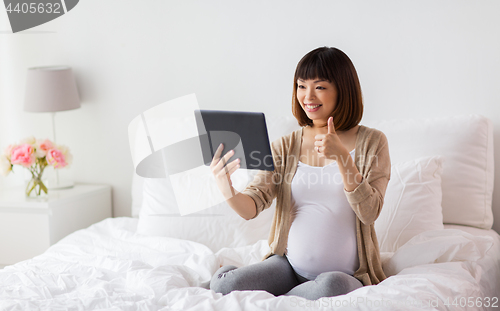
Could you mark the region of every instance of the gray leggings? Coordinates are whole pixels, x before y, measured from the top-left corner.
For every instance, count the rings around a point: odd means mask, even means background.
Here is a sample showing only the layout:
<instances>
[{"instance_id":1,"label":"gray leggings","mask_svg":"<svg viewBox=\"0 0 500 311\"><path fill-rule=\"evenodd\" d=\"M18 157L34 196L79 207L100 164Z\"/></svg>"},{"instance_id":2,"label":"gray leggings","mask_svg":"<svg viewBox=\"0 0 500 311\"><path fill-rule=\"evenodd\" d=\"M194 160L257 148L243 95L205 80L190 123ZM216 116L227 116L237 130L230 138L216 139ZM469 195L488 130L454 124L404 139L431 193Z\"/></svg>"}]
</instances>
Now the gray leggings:
<instances>
[{"instance_id":1,"label":"gray leggings","mask_svg":"<svg viewBox=\"0 0 500 311\"><path fill-rule=\"evenodd\" d=\"M235 290L264 290L276 296L283 295L290 295L299 296L311 300L315 300L324 297L331 297L346 294L364 285L352 275L337 271L325 272L317 276L315 280L309 280L297 274L292 267L285 256L273 255L263 261L258 263L238 268L232 265L224 266L218 269L211 279L210 285L210 289L218 293L225 295Z\"/></svg>"}]
</instances>

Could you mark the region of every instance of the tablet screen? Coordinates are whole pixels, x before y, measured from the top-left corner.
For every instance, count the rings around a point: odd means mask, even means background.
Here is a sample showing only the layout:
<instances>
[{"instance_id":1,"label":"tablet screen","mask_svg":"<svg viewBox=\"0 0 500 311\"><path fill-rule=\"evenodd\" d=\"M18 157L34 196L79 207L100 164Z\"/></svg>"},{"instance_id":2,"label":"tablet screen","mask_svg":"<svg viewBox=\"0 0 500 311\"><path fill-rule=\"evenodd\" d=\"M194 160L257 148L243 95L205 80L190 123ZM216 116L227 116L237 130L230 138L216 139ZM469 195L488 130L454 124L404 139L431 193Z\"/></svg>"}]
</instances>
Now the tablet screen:
<instances>
[{"instance_id":1,"label":"tablet screen","mask_svg":"<svg viewBox=\"0 0 500 311\"><path fill-rule=\"evenodd\" d=\"M195 110L195 116L205 165L210 166L215 152L221 143L225 146L221 154L224 155L230 150L234 150L235 154L229 159L228 163L240 158L240 168L273 171L274 167L265 118L264 113L254 112L212 110Z\"/></svg>"}]
</instances>

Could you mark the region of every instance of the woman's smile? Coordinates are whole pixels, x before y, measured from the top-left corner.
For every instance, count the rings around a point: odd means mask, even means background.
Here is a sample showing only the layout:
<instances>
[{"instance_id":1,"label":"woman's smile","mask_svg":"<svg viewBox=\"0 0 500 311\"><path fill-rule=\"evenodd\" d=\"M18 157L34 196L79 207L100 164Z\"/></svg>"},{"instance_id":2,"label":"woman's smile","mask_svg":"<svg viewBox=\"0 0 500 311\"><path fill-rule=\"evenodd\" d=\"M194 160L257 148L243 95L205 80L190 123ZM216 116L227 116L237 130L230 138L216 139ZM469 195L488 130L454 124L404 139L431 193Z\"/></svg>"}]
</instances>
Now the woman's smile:
<instances>
[{"instance_id":1,"label":"woman's smile","mask_svg":"<svg viewBox=\"0 0 500 311\"><path fill-rule=\"evenodd\" d=\"M314 112L319 110L322 105L320 104L304 104L306 111L310 112Z\"/></svg>"}]
</instances>

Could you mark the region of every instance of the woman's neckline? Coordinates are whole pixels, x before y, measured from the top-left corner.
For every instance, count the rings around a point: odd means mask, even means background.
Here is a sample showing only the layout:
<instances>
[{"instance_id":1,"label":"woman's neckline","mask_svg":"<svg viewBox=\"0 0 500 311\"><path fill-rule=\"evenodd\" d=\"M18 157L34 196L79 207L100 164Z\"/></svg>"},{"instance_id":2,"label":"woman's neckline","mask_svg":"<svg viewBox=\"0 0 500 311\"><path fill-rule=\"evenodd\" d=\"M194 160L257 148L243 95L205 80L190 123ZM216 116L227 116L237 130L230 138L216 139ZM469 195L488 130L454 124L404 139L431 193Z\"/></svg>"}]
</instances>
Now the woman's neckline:
<instances>
[{"instance_id":1,"label":"woman's neckline","mask_svg":"<svg viewBox=\"0 0 500 311\"><path fill-rule=\"evenodd\" d=\"M358 149L359 139L360 134L363 129L364 131L364 126L360 124L358 130L356 134L355 144L355 148L349 153L351 153L357 149ZM299 155L302 145L303 138L304 132L304 127L301 127L300 130L300 137L298 149ZM324 166L312 166L302 162L299 159L298 162L299 163L309 167L320 168L321 168L325 167L334 163L336 163L336 161L335 161ZM356 152L355 155L356 157Z\"/></svg>"},{"instance_id":2,"label":"woman's neckline","mask_svg":"<svg viewBox=\"0 0 500 311\"><path fill-rule=\"evenodd\" d=\"M301 165L314 168L322 168L332 165L337 164L337 161L334 161L324 166L312 166L308 164L304 163L299 160L298 163ZM357 149L353 149L349 154L352 154Z\"/></svg>"}]
</instances>

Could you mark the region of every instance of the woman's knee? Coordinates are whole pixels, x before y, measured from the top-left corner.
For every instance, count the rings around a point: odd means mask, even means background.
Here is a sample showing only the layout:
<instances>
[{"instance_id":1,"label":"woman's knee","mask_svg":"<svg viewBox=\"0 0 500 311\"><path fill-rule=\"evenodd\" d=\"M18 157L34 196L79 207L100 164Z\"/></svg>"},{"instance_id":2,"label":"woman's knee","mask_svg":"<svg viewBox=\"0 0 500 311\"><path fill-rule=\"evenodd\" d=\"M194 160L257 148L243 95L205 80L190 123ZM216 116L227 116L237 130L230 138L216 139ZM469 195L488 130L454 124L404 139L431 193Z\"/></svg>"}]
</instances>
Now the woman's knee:
<instances>
[{"instance_id":1,"label":"woman's knee","mask_svg":"<svg viewBox=\"0 0 500 311\"><path fill-rule=\"evenodd\" d=\"M227 265L218 269L212 277L210 283L210 289L218 293L222 293L224 296L233 290L235 281L237 281L235 277L233 277L233 270L237 269L237 267L232 265Z\"/></svg>"},{"instance_id":2,"label":"woman's knee","mask_svg":"<svg viewBox=\"0 0 500 311\"><path fill-rule=\"evenodd\" d=\"M286 258L278 255L274 255L261 262L238 268L234 266L226 266L219 268L212 277L210 284L210 288L216 292L221 293L225 295L235 290L264 290L275 295L280 295L287 292L297 284L296 276Z\"/></svg>"},{"instance_id":3,"label":"woman's knee","mask_svg":"<svg viewBox=\"0 0 500 311\"><path fill-rule=\"evenodd\" d=\"M363 286L363 285L359 280L352 276L343 272L337 271L331 271L322 273L317 277L315 281L325 287L331 289L334 295L341 295L346 294L354 290Z\"/></svg>"}]
</instances>

